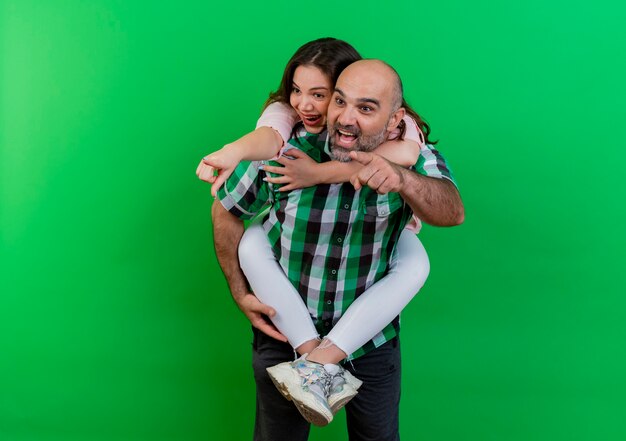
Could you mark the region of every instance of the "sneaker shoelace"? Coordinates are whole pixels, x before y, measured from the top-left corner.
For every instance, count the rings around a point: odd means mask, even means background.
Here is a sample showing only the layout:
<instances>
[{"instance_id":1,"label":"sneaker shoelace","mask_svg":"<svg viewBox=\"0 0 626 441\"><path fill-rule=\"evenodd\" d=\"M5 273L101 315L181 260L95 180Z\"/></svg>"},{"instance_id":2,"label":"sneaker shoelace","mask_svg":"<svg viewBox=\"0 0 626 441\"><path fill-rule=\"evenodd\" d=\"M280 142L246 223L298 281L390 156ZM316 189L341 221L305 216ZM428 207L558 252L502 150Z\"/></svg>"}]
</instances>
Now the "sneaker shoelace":
<instances>
[{"instance_id":1,"label":"sneaker shoelace","mask_svg":"<svg viewBox=\"0 0 626 441\"><path fill-rule=\"evenodd\" d=\"M330 379L330 384L329 395L333 392L333 388L337 388L346 384L346 380L343 374L343 370L340 370L340 371L332 375Z\"/></svg>"},{"instance_id":2,"label":"sneaker shoelace","mask_svg":"<svg viewBox=\"0 0 626 441\"><path fill-rule=\"evenodd\" d=\"M329 374L323 367L314 366L316 367L307 366L305 363L301 363L297 368L301 376L304 380L303 385L319 387L327 398L330 394L333 380L337 374L333 375Z\"/></svg>"}]
</instances>

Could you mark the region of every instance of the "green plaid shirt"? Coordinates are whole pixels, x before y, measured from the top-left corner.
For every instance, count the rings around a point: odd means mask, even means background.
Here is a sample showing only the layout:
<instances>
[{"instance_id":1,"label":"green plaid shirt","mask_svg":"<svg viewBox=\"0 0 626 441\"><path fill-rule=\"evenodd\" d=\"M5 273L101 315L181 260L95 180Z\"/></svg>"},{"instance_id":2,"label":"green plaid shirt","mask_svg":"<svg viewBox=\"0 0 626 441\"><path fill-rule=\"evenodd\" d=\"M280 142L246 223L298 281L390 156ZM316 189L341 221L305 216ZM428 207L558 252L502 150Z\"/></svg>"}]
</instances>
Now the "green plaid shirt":
<instances>
[{"instance_id":1,"label":"green plaid shirt","mask_svg":"<svg viewBox=\"0 0 626 441\"><path fill-rule=\"evenodd\" d=\"M288 278L300 294L321 336L326 336L355 299L386 274L390 260L400 233L412 215L411 210L397 192L381 195L366 187L356 192L350 183L344 184L321 185L288 192L277 192L279 186L262 181L267 173L259 168L262 162L242 162L218 192L218 199L228 211L242 219L251 219L269 205L270 209L262 222L277 259ZM290 140L290 146L302 150L318 162L329 161L327 133L312 135L302 130L295 139ZM442 156L431 146L425 146L415 167L419 173L429 176L448 179L454 182ZM399 318L397 317L370 341L351 355L351 360L394 338L399 332Z\"/></svg>"}]
</instances>

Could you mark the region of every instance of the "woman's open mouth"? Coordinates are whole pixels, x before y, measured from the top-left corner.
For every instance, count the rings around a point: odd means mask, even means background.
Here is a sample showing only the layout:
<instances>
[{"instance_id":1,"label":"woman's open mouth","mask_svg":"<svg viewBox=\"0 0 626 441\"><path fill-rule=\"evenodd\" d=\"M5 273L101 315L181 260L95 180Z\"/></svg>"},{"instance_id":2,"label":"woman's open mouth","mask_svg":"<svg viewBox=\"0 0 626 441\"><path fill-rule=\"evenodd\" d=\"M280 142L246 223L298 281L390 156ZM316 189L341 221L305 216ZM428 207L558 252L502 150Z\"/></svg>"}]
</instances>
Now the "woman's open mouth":
<instances>
[{"instance_id":1,"label":"woman's open mouth","mask_svg":"<svg viewBox=\"0 0 626 441\"><path fill-rule=\"evenodd\" d=\"M310 126L316 126L320 124L322 120L322 116L320 115L307 115L301 114L301 118L304 124Z\"/></svg>"}]
</instances>

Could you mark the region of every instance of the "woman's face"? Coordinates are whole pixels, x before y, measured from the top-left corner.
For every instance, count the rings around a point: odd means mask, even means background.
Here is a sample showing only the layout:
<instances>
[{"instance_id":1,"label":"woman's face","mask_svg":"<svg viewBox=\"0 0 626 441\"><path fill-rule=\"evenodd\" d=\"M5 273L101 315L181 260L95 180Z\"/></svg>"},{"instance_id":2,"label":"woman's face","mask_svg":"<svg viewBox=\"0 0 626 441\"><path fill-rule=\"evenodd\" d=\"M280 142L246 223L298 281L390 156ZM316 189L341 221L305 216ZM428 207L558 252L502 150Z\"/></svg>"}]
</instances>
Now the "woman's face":
<instances>
[{"instance_id":1,"label":"woman's face","mask_svg":"<svg viewBox=\"0 0 626 441\"><path fill-rule=\"evenodd\" d=\"M319 133L323 131L326 126L326 113L330 101L332 90L332 86L329 79L319 68L309 65L302 65L297 67L294 73L290 103L301 119L306 129L309 133Z\"/></svg>"}]
</instances>

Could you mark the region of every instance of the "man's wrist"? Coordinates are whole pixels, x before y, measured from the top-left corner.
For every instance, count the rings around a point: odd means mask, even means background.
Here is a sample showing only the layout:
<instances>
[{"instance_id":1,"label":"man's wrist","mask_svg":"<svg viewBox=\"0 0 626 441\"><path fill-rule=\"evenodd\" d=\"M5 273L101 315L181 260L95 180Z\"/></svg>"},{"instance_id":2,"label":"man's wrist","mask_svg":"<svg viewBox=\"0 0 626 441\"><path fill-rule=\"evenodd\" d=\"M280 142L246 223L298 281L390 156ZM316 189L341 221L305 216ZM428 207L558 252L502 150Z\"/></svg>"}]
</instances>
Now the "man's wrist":
<instances>
[{"instance_id":1,"label":"man's wrist","mask_svg":"<svg viewBox=\"0 0 626 441\"><path fill-rule=\"evenodd\" d=\"M246 296L251 294L245 285L241 283L237 283L238 286L234 287L233 286L229 286L231 293L231 295L233 299L238 306L243 302Z\"/></svg>"},{"instance_id":2,"label":"man's wrist","mask_svg":"<svg viewBox=\"0 0 626 441\"><path fill-rule=\"evenodd\" d=\"M406 190L413 184L412 180L413 176L413 172L409 169L394 163L391 163L394 168L398 174L400 181L398 193L405 194Z\"/></svg>"}]
</instances>

